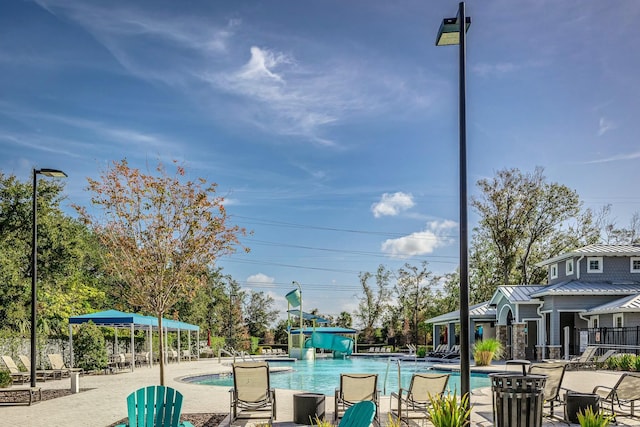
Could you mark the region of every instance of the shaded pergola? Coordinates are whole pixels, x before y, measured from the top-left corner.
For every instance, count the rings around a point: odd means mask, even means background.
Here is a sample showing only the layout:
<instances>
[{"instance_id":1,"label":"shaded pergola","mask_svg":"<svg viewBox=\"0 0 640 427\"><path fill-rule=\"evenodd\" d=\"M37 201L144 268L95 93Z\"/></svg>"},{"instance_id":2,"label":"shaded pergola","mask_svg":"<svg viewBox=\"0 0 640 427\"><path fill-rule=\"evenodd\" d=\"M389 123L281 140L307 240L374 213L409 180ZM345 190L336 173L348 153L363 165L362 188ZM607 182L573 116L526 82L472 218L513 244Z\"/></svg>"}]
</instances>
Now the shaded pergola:
<instances>
[{"instance_id":1,"label":"shaded pergola","mask_svg":"<svg viewBox=\"0 0 640 427\"><path fill-rule=\"evenodd\" d=\"M200 327L196 325L170 319L163 319L163 330L159 332L158 321L156 317L118 311L119 310L107 310L104 311L75 316L69 318L69 338L71 361L71 365L74 366L73 353L73 326L85 323L91 322L99 326L108 327L113 327L115 330L116 349L117 347L117 329L121 328L130 330L130 347L132 355L131 370L133 370L135 365L135 356L134 334L136 330L142 330L147 332L147 341L149 345L149 360L153 361L152 338L153 330L166 335L170 332L178 332L178 349L180 348L180 331L188 331L188 347L191 348L191 332L196 332L196 342L199 342L199 333ZM165 357L167 357L168 351L168 340L165 338ZM178 350L178 363L181 360L182 356ZM189 352L188 358L191 359L191 353ZM199 357L199 350L196 355Z\"/></svg>"}]
</instances>

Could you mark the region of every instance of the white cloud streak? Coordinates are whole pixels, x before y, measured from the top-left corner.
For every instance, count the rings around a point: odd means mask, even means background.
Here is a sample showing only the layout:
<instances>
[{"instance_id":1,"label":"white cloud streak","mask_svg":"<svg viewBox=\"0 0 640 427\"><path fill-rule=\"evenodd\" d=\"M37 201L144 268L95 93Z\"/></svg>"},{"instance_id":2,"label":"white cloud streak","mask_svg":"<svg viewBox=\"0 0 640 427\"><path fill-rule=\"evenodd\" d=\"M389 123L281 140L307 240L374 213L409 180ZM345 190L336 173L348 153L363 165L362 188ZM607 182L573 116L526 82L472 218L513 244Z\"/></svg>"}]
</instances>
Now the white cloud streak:
<instances>
[{"instance_id":1,"label":"white cloud streak","mask_svg":"<svg viewBox=\"0 0 640 427\"><path fill-rule=\"evenodd\" d=\"M607 132L611 130L617 129L617 125L612 121L604 117L600 117L599 123L598 136L602 136Z\"/></svg>"}]
</instances>

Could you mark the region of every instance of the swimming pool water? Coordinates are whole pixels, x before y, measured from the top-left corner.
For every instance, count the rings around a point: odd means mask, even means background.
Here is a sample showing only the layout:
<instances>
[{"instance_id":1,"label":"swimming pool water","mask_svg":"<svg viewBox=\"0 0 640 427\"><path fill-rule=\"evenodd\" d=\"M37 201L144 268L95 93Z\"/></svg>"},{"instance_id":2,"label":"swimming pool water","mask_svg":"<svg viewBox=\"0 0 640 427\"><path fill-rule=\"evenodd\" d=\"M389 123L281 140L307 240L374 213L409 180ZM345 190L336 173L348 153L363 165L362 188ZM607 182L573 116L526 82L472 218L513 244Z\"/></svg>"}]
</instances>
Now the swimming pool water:
<instances>
[{"instance_id":1,"label":"swimming pool water","mask_svg":"<svg viewBox=\"0 0 640 427\"><path fill-rule=\"evenodd\" d=\"M270 380L272 388L302 390L332 395L339 384L340 373L378 373L378 386L381 393L387 395L398 390L398 366L395 361L388 364L387 360L370 358L353 358L349 359L319 359L315 361L277 362L269 362L270 367L284 366L293 368L294 371L272 372ZM401 362L401 383L403 388L408 388L412 374L416 372L428 372L431 366L429 362ZM231 375L212 375L210 376L198 377L186 380L201 384L233 387L233 379ZM491 386L490 381L487 375L481 374L472 374L470 380L471 389ZM460 373L452 372L448 384L449 391L460 391Z\"/></svg>"}]
</instances>

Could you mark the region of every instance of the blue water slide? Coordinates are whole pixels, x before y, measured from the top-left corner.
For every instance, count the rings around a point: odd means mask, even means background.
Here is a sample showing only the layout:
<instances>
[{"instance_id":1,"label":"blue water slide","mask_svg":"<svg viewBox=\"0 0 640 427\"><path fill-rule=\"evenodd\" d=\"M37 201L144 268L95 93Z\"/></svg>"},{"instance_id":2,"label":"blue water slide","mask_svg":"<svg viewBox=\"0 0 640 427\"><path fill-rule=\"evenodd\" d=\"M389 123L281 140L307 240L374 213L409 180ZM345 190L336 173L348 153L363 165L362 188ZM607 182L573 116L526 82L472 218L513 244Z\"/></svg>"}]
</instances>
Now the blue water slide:
<instances>
[{"instance_id":1,"label":"blue water slide","mask_svg":"<svg viewBox=\"0 0 640 427\"><path fill-rule=\"evenodd\" d=\"M312 337L305 342L305 347L312 347L324 349L349 355L353 352L354 344L354 340L350 338L339 335L313 332Z\"/></svg>"}]
</instances>

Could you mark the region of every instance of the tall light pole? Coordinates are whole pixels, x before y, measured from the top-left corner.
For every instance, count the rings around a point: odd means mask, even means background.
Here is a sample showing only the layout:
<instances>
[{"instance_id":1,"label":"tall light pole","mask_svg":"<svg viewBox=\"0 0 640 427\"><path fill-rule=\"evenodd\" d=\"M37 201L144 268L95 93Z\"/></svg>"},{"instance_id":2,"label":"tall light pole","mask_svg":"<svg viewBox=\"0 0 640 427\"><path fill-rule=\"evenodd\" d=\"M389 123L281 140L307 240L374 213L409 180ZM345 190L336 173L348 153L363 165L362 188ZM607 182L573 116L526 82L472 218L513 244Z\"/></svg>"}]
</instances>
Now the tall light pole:
<instances>
[{"instance_id":1,"label":"tall light pole","mask_svg":"<svg viewBox=\"0 0 640 427\"><path fill-rule=\"evenodd\" d=\"M470 348L469 295L468 247L467 202L467 171L466 148L466 88L465 84L466 66L466 33L471 23L471 18L465 16L465 2L460 2L457 17L444 19L439 30L435 46L459 45L459 148L460 152L459 161L459 189L460 253L460 319L461 395L470 394Z\"/></svg>"},{"instance_id":2,"label":"tall light pole","mask_svg":"<svg viewBox=\"0 0 640 427\"><path fill-rule=\"evenodd\" d=\"M52 169L37 169L33 168L32 221L32 260L31 313L31 346L30 353L31 375L31 387L36 387L36 344L37 338L36 334L37 318L37 175L41 174L45 176L63 178L67 177L66 173L60 170Z\"/></svg>"}]
</instances>

